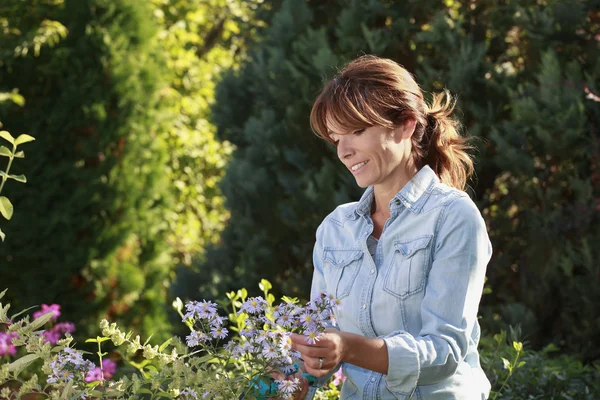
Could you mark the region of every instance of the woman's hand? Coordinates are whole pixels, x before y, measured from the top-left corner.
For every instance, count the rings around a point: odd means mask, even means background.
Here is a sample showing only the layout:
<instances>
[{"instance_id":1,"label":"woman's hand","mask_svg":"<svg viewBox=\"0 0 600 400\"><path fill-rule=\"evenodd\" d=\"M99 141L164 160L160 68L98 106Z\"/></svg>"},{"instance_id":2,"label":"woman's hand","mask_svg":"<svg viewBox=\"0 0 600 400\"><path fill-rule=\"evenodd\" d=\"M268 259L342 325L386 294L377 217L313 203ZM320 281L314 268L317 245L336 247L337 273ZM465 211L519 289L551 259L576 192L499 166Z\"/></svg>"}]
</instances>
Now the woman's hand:
<instances>
[{"instance_id":1,"label":"woman's hand","mask_svg":"<svg viewBox=\"0 0 600 400\"><path fill-rule=\"evenodd\" d=\"M307 342L307 336L296 334L292 334L291 338L292 342L292 348L300 352L304 361L304 369L312 375L318 378L326 375L331 372L346 355L346 347L343 333L333 328L328 328L318 339L314 345Z\"/></svg>"}]
</instances>

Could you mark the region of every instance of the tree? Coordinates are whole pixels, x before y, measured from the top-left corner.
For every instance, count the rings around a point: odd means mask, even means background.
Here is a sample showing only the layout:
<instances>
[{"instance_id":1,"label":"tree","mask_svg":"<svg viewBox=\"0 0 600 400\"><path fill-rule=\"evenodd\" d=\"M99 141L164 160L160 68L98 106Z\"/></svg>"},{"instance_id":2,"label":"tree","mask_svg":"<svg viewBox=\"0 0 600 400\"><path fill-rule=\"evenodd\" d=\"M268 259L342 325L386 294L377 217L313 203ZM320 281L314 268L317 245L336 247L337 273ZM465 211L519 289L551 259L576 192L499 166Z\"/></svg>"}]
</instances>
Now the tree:
<instances>
[{"instance_id":1,"label":"tree","mask_svg":"<svg viewBox=\"0 0 600 400\"><path fill-rule=\"evenodd\" d=\"M0 92L17 87L27 101L22 108L6 107L1 110L0 117L9 131L27 131L38 139L28 148L31 156L28 163L16 166L29 177L30 185L12 189L11 196L19 210L7 226L12 234L0 248L1 282L11 288L12 304L22 308L41 303L56 302L61 304L67 317L78 322L83 335L91 330L96 331L100 315L123 322L128 326L154 332L160 337L168 335L165 304L170 258L165 247L166 226L162 217L170 207L169 183L164 174L167 152L162 133L170 120L161 107L158 95L164 83L164 65L156 44L156 26L150 23L152 8L144 2L134 1L75 0L31 3L11 2L3 24L7 29L2 38L11 43L22 43L21 50L33 45L34 58L22 50L14 55L9 51L2 52ZM34 26L47 26L46 18L65 28L68 34L51 52L37 49L36 40L28 37Z\"/></svg>"}]
</instances>

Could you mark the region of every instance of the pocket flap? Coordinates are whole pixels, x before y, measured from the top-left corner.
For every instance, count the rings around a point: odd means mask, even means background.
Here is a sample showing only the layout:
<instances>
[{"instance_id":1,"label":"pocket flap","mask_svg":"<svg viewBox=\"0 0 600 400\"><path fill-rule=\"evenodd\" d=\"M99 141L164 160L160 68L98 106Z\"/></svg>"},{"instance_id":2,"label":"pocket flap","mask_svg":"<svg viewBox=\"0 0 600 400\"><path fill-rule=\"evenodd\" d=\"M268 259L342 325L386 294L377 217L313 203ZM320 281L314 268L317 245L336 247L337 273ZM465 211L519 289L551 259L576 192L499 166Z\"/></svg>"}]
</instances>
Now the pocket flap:
<instances>
[{"instance_id":1,"label":"pocket flap","mask_svg":"<svg viewBox=\"0 0 600 400\"><path fill-rule=\"evenodd\" d=\"M394 242L394 245L397 250L401 252L404 256L409 257L413 255L417 251L426 248L429 244L431 242L432 236L425 236L416 239L406 240L399 240Z\"/></svg>"},{"instance_id":2,"label":"pocket flap","mask_svg":"<svg viewBox=\"0 0 600 400\"><path fill-rule=\"evenodd\" d=\"M325 249L323 259L338 267L344 267L356 260L360 259L363 255L363 250L339 250Z\"/></svg>"}]
</instances>

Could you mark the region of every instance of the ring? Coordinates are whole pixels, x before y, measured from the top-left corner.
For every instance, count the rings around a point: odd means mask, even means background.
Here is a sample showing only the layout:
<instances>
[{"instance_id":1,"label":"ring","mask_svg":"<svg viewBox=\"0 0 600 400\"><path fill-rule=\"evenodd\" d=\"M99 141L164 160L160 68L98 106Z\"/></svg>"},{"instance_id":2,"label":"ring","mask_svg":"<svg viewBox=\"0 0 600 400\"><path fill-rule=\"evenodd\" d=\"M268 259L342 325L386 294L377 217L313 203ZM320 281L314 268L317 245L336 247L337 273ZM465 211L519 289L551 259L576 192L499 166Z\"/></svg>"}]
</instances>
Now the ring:
<instances>
[{"instance_id":1,"label":"ring","mask_svg":"<svg viewBox=\"0 0 600 400\"><path fill-rule=\"evenodd\" d=\"M323 359L324 361L323 357L319 357L319 364L318 369L322 369L323 363Z\"/></svg>"}]
</instances>

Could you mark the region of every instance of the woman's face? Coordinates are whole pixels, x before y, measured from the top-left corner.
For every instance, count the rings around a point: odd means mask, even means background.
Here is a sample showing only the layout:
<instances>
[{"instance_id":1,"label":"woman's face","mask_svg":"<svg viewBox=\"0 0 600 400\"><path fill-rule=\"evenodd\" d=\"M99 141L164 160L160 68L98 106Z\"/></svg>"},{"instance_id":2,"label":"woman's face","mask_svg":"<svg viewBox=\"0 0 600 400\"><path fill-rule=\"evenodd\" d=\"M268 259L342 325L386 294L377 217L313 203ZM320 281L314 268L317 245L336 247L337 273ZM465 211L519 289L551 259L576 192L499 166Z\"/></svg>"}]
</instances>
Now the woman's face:
<instances>
[{"instance_id":1,"label":"woman's face","mask_svg":"<svg viewBox=\"0 0 600 400\"><path fill-rule=\"evenodd\" d=\"M335 142L339 159L354 176L358 185L364 188L370 186L378 186L392 190L397 186L402 183L411 152L411 145L410 138L415 125L414 121L409 120L402 126L392 129L381 126L374 126L353 132L341 134L332 129L330 131L330 136Z\"/></svg>"}]
</instances>

